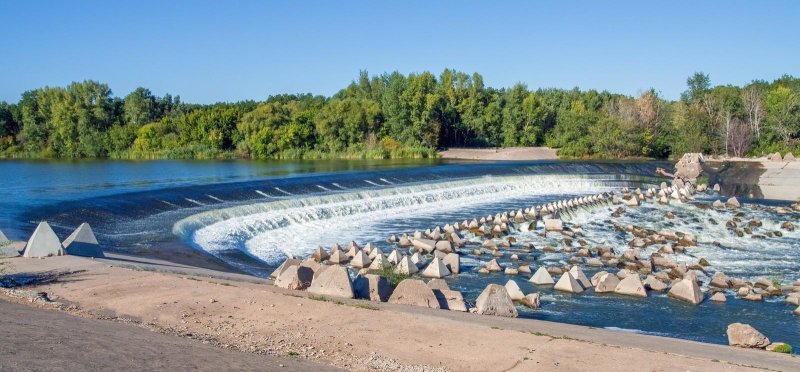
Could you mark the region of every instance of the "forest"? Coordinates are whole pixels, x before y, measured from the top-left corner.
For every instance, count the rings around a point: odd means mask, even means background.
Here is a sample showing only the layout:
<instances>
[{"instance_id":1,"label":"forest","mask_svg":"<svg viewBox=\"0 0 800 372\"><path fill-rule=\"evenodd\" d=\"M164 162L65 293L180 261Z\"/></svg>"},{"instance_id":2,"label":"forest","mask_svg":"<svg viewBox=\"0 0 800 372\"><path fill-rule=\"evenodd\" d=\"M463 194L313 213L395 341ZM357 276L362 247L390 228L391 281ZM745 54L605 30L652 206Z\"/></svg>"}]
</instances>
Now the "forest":
<instances>
[{"instance_id":1,"label":"forest","mask_svg":"<svg viewBox=\"0 0 800 372\"><path fill-rule=\"evenodd\" d=\"M123 97L115 96L107 85L94 81L75 82L66 87L45 87L24 92L17 103L0 102L0 158L226 159L416 158L435 157L439 148L458 147L548 146L558 148L560 157L611 159L638 158L667 158L691 151L720 155L743 156L800 150L800 79L786 75L771 82L756 80L744 86L712 85L709 75L698 72L687 79L687 87L678 100L664 100L654 88L633 97L604 91L572 89L531 89L521 83L508 88L485 87L482 76L445 69L438 77L429 72L403 74L396 72L371 76L363 70L357 79L331 97L307 94L272 95L264 102L250 101L201 105L182 102L179 96L155 96L150 90L140 87Z\"/></svg>"}]
</instances>

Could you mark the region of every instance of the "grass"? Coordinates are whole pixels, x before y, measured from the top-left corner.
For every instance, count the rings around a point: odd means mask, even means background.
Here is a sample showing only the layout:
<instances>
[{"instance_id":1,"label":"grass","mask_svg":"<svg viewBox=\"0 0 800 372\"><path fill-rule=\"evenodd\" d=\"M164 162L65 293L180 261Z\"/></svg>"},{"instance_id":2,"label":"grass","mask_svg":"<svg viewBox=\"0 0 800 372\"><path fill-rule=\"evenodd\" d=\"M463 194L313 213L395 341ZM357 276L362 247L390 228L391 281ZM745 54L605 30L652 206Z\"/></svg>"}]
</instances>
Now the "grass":
<instances>
[{"instance_id":1,"label":"grass","mask_svg":"<svg viewBox=\"0 0 800 372\"><path fill-rule=\"evenodd\" d=\"M287 351L287 356L291 357L295 357L299 356L299 353L293 351L289 351L288 353Z\"/></svg>"},{"instance_id":2,"label":"grass","mask_svg":"<svg viewBox=\"0 0 800 372\"><path fill-rule=\"evenodd\" d=\"M394 267L390 266L382 266L381 269L377 270L377 274L387 279L393 286L397 286L400 282L408 278L408 275L402 274L395 272Z\"/></svg>"},{"instance_id":3,"label":"grass","mask_svg":"<svg viewBox=\"0 0 800 372\"><path fill-rule=\"evenodd\" d=\"M351 305L352 307L376 311L380 309L371 304L367 303L359 303Z\"/></svg>"},{"instance_id":4,"label":"grass","mask_svg":"<svg viewBox=\"0 0 800 372\"><path fill-rule=\"evenodd\" d=\"M791 354L792 353L792 349L791 345L785 344L784 345L780 345L774 348L773 351L774 352L780 353Z\"/></svg>"}]
</instances>

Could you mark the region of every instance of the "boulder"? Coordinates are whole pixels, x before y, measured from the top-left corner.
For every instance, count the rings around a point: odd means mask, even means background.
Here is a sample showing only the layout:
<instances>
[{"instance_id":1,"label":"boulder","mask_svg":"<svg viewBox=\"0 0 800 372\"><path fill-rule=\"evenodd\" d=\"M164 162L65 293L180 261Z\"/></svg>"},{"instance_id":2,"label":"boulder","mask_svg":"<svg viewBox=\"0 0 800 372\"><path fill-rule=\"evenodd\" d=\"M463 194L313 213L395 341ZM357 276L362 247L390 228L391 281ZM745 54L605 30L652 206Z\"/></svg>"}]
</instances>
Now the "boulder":
<instances>
[{"instance_id":1,"label":"boulder","mask_svg":"<svg viewBox=\"0 0 800 372\"><path fill-rule=\"evenodd\" d=\"M479 296L476 301L476 305L477 313L483 315L490 315L508 317L517 317L518 313L514 304L505 287L497 284L489 284Z\"/></svg>"},{"instance_id":2,"label":"boulder","mask_svg":"<svg viewBox=\"0 0 800 372\"><path fill-rule=\"evenodd\" d=\"M513 301L518 301L522 300L525 296L518 285L514 280L509 280L505 285L506 291Z\"/></svg>"},{"instance_id":3,"label":"boulder","mask_svg":"<svg viewBox=\"0 0 800 372\"><path fill-rule=\"evenodd\" d=\"M558 282L555 284L554 289L556 290L573 293L580 293L584 291L583 286L572 276L570 272L564 272Z\"/></svg>"},{"instance_id":4,"label":"boulder","mask_svg":"<svg viewBox=\"0 0 800 372\"><path fill-rule=\"evenodd\" d=\"M582 285L584 289L592 288L592 283L586 276L582 270L576 265L571 267L570 272L577 282Z\"/></svg>"},{"instance_id":5,"label":"boulder","mask_svg":"<svg viewBox=\"0 0 800 372\"><path fill-rule=\"evenodd\" d=\"M735 197L731 197L726 201L726 205L727 207L732 209L736 209L741 207L741 205L737 198Z\"/></svg>"},{"instance_id":6,"label":"boulder","mask_svg":"<svg viewBox=\"0 0 800 372\"><path fill-rule=\"evenodd\" d=\"M722 292L716 292L711 296L709 300L711 301L718 302L726 302L726 297L724 293Z\"/></svg>"},{"instance_id":7,"label":"boulder","mask_svg":"<svg viewBox=\"0 0 800 372\"><path fill-rule=\"evenodd\" d=\"M722 202L723 201L717 200L712 203L712 207L719 209L723 209L725 206L726 205Z\"/></svg>"},{"instance_id":8,"label":"boulder","mask_svg":"<svg viewBox=\"0 0 800 372\"><path fill-rule=\"evenodd\" d=\"M603 262L600 259L596 258L591 258L586 261L586 265L592 267L600 267L604 266Z\"/></svg>"},{"instance_id":9,"label":"boulder","mask_svg":"<svg viewBox=\"0 0 800 372\"><path fill-rule=\"evenodd\" d=\"M89 224L87 223L82 223L62 244L65 253L71 255L100 258L105 257L103 252Z\"/></svg>"},{"instance_id":10,"label":"boulder","mask_svg":"<svg viewBox=\"0 0 800 372\"><path fill-rule=\"evenodd\" d=\"M618 283L614 290L614 292L618 294L625 295L640 297L647 297L647 293L642 282L641 281L638 274L634 274L628 276L624 279Z\"/></svg>"},{"instance_id":11,"label":"boulder","mask_svg":"<svg viewBox=\"0 0 800 372\"><path fill-rule=\"evenodd\" d=\"M331 265L320 272L314 279L308 288L308 292L313 294L346 298L354 298L354 292L347 268L337 265Z\"/></svg>"},{"instance_id":12,"label":"boulder","mask_svg":"<svg viewBox=\"0 0 800 372\"><path fill-rule=\"evenodd\" d=\"M456 253L447 253L443 259L444 264L445 264L450 272L457 275L460 271L460 255Z\"/></svg>"},{"instance_id":13,"label":"boulder","mask_svg":"<svg viewBox=\"0 0 800 372\"><path fill-rule=\"evenodd\" d=\"M28 241L23 254L24 257L35 258L64 255L64 250L58 237L47 222L41 222L36 229Z\"/></svg>"},{"instance_id":14,"label":"boulder","mask_svg":"<svg viewBox=\"0 0 800 372\"><path fill-rule=\"evenodd\" d=\"M275 286L281 288L295 290L302 290L308 288L313 282L314 271L308 267L296 265L292 265L284 270L277 278L274 283Z\"/></svg>"},{"instance_id":15,"label":"boulder","mask_svg":"<svg viewBox=\"0 0 800 372\"><path fill-rule=\"evenodd\" d=\"M422 272L420 276L428 278L442 278L451 274L451 273L443 261L439 257L435 257L431 262Z\"/></svg>"},{"instance_id":16,"label":"boulder","mask_svg":"<svg viewBox=\"0 0 800 372\"><path fill-rule=\"evenodd\" d=\"M555 284L555 282L550 274L544 266L541 266L528 281L536 285L551 285Z\"/></svg>"},{"instance_id":17,"label":"boulder","mask_svg":"<svg viewBox=\"0 0 800 372\"><path fill-rule=\"evenodd\" d=\"M410 275L415 273L419 271L417 267L413 262L409 256L403 256L399 261L396 266L394 271L398 274L405 275Z\"/></svg>"},{"instance_id":18,"label":"boulder","mask_svg":"<svg viewBox=\"0 0 800 372\"><path fill-rule=\"evenodd\" d=\"M526 306L532 309L537 309L541 307L540 298L540 294L538 293L532 293L527 295L519 302Z\"/></svg>"},{"instance_id":19,"label":"boulder","mask_svg":"<svg viewBox=\"0 0 800 372\"><path fill-rule=\"evenodd\" d=\"M297 259L289 258L288 258L277 268L268 276L273 279L277 279L285 270L291 266L298 266L300 265L302 261Z\"/></svg>"},{"instance_id":20,"label":"boulder","mask_svg":"<svg viewBox=\"0 0 800 372\"><path fill-rule=\"evenodd\" d=\"M432 289L435 296L439 304L440 309L465 312L468 311L462 293L458 291L447 289Z\"/></svg>"},{"instance_id":21,"label":"boulder","mask_svg":"<svg viewBox=\"0 0 800 372\"><path fill-rule=\"evenodd\" d=\"M405 279L399 283L388 300L389 303L440 309L439 302L434 294L433 290L429 287L423 281L415 279Z\"/></svg>"},{"instance_id":22,"label":"boulder","mask_svg":"<svg viewBox=\"0 0 800 372\"><path fill-rule=\"evenodd\" d=\"M367 274L362 276L358 276L353 283L354 292L357 298L366 299L377 302L387 302L392 293L392 287L386 278L373 274Z\"/></svg>"},{"instance_id":23,"label":"boulder","mask_svg":"<svg viewBox=\"0 0 800 372\"><path fill-rule=\"evenodd\" d=\"M354 257L352 258L350 263L352 267L357 268L367 268L371 265L371 261L366 253L362 250L358 250L354 252Z\"/></svg>"},{"instance_id":24,"label":"boulder","mask_svg":"<svg viewBox=\"0 0 800 372\"><path fill-rule=\"evenodd\" d=\"M617 275L612 274L608 273L603 273L596 281L597 283L594 290L597 293L605 293L614 292L617 286L621 282ZM628 276L633 276L632 274Z\"/></svg>"},{"instance_id":25,"label":"boulder","mask_svg":"<svg viewBox=\"0 0 800 372\"><path fill-rule=\"evenodd\" d=\"M652 275L648 275L643 282L645 288L651 290L660 292L664 291L669 287L663 281L659 280L656 276Z\"/></svg>"},{"instance_id":26,"label":"boulder","mask_svg":"<svg viewBox=\"0 0 800 372\"><path fill-rule=\"evenodd\" d=\"M690 278L686 278L679 281L674 284L668 293L668 296L679 300L688 302L694 305L697 305L703 301L704 296L700 289L700 288L696 281Z\"/></svg>"},{"instance_id":27,"label":"boulder","mask_svg":"<svg viewBox=\"0 0 800 372\"><path fill-rule=\"evenodd\" d=\"M730 287L730 281L724 273L719 271L714 273L709 284L709 286L726 289Z\"/></svg>"},{"instance_id":28,"label":"boulder","mask_svg":"<svg viewBox=\"0 0 800 372\"><path fill-rule=\"evenodd\" d=\"M727 328L727 333L729 345L746 348L764 348L770 344L769 339L750 325L741 323L732 323Z\"/></svg>"}]
</instances>

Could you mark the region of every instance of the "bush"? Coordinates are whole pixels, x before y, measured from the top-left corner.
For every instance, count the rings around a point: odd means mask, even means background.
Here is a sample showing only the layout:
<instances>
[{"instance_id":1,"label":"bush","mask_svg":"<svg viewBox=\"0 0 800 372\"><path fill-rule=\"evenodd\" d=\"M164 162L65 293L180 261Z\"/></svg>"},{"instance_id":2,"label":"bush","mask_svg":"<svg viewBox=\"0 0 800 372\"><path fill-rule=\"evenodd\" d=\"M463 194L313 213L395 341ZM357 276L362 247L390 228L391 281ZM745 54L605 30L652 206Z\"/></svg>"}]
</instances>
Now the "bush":
<instances>
[{"instance_id":1,"label":"bush","mask_svg":"<svg viewBox=\"0 0 800 372\"><path fill-rule=\"evenodd\" d=\"M394 286L396 286L402 281L408 278L408 275L400 274L395 271L393 266L382 266L381 269L377 270L377 274L386 279Z\"/></svg>"},{"instance_id":2,"label":"bush","mask_svg":"<svg viewBox=\"0 0 800 372\"><path fill-rule=\"evenodd\" d=\"M792 349L791 345L785 344L781 345L779 345L774 348L773 351L773 352L790 354L792 353Z\"/></svg>"}]
</instances>

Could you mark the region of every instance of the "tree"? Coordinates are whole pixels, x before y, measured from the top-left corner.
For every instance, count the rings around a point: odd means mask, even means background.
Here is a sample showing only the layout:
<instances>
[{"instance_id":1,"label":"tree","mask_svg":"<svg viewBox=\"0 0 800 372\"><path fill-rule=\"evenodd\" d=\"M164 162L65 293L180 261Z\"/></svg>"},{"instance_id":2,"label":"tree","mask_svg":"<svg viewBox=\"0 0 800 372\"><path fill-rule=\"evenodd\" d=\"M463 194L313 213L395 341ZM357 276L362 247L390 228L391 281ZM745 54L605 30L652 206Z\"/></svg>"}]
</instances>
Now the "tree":
<instances>
[{"instance_id":1,"label":"tree","mask_svg":"<svg viewBox=\"0 0 800 372\"><path fill-rule=\"evenodd\" d=\"M779 86L767 93L766 100L767 122L770 129L780 137L784 144L788 146L792 141L800 132L800 98L797 93L784 86Z\"/></svg>"}]
</instances>

